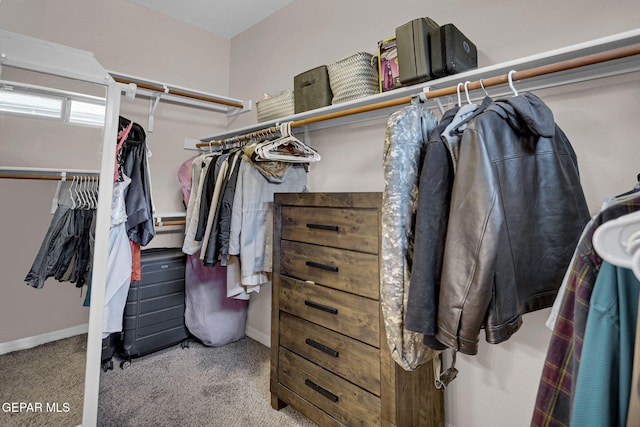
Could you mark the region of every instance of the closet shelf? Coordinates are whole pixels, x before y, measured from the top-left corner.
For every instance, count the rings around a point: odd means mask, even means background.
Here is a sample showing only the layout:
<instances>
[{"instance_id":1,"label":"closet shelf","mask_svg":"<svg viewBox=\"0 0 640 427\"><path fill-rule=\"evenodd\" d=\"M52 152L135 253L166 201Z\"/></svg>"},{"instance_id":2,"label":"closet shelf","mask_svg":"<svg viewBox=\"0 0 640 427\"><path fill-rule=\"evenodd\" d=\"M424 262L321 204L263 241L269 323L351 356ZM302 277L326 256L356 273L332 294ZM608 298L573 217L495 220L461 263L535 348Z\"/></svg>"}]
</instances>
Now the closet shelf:
<instances>
[{"instance_id":1,"label":"closet shelf","mask_svg":"<svg viewBox=\"0 0 640 427\"><path fill-rule=\"evenodd\" d=\"M199 140L186 139L184 143L184 149L198 149L197 144L207 143L261 130L281 122L294 121L293 127L306 131L338 126L386 117L401 105L411 102L412 98L427 93L426 98L434 98L428 92L443 91L436 96L451 95L451 87L455 87L457 83L474 82L469 87L472 101L486 96L480 88L479 81L495 80L493 84L506 83L506 75L512 70L516 71L514 77L518 91L525 92L625 74L640 71L640 28L626 32L514 60L461 73L340 104L334 105L244 127L205 137ZM595 63L581 64L580 60L585 57L625 48L626 56ZM566 61L570 65L570 69L540 75L530 76L527 71ZM496 97L511 93L508 87L501 92L492 91L491 96Z\"/></svg>"},{"instance_id":2,"label":"closet shelf","mask_svg":"<svg viewBox=\"0 0 640 427\"><path fill-rule=\"evenodd\" d=\"M40 40L3 30L0 30L0 64L27 70L33 70L53 75L61 76L104 85L110 83L111 79L91 52L77 49L67 46Z\"/></svg>"}]
</instances>

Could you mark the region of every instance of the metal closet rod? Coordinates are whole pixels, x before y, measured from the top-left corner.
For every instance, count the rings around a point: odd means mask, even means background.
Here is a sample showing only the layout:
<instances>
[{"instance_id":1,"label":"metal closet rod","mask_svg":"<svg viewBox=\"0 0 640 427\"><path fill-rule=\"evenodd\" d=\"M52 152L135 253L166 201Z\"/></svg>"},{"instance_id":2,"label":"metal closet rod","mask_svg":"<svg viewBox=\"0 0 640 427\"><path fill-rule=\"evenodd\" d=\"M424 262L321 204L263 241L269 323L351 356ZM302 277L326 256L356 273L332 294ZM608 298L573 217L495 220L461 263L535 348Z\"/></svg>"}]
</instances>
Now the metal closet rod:
<instances>
[{"instance_id":1,"label":"metal closet rod","mask_svg":"<svg viewBox=\"0 0 640 427\"><path fill-rule=\"evenodd\" d=\"M211 147L228 143L241 142L244 140L249 140L258 138L266 136L280 132L280 128L277 126L273 126L267 128L252 132L217 141L213 141L202 143L195 144L197 148Z\"/></svg>"},{"instance_id":2,"label":"metal closet rod","mask_svg":"<svg viewBox=\"0 0 640 427\"><path fill-rule=\"evenodd\" d=\"M180 212L158 212L154 214L154 224L159 227L166 226L171 226L186 225L186 217L186 213ZM175 219L177 218L185 218L185 219Z\"/></svg>"},{"instance_id":3,"label":"metal closet rod","mask_svg":"<svg viewBox=\"0 0 640 427\"><path fill-rule=\"evenodd\" d=\"M636 44L598 53L519 71L512 74L513 81L526 79L587 66L632 56L640 54L640 44ZM299 127L314 123L372 111L411 103L414 96L409 96L391 100L320 115L292 122L291 128ZM474 81L466 85L468 90L474 90L508 83L509 79L508 73L502 75ZM452 86L427 92L423 95L428 99L457 94L459 86ZM269 128L246 135L262 134L268 133L274 128ZM210 143L200 143L195 146L199 148L210 146ZM241 135L236 138L244 138L245 135ZM460 88L461 93L466 89ZM223 140L216 143L227 141Z\"/></svg>"},{"instance_id":4,"label":"metal closet rod","mask_svg":"<svg viewBox=\"0 0 640 427\"><path fill-rule=\"evenodd\" d=\"M138 87L163 93L168 93L174 95L185 97L202 101L235 107L236 108L243 109L245 105L229 101L222 100L200 95L190 93L180 90L169 88L165 91L164 87L142 82L127 79L117 76L113 76L113 79L117 82L125 84L134 84Z\"/></svg>"},{"instance_id":5,"label":"metal closet rod","mask_svg":"<svg viewBox=\"0 0 640 427\"><path fill-rule=\"evenodd\" d=\"M155 226L169 226L186 225L186 220L175 220L171 221L155 221Z\"/></svg>"}]
</instances>

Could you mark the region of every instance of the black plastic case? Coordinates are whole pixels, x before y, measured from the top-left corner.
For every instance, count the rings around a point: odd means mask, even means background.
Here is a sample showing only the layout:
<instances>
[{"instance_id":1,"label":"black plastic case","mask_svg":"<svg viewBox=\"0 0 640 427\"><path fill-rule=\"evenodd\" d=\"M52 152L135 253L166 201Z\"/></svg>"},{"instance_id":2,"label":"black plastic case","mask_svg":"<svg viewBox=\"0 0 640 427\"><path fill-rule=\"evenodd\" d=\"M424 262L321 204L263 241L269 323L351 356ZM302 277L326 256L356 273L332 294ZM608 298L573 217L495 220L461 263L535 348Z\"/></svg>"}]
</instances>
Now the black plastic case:
<instances>
[{"instance_id":1,"label":"black plastic case","mask_svg":"<svg viewBox=\"0 0 640 427\"><path fill-rule=\"evenodd\" d=\"M477 68L477 50L475 44L472 42L452 24L446 24L430 32L431 73L436 77L443 77L471 69Z\"/></svg>"},{"instance_id":2,"label":"black plastic case","mask_svg":"<svg viewBox=\"0 0 640 427\"><path fill-rule=\"evenodd\" d=\"M326 65L323 65L302 73L294 77L294 112L298 113L315 109L331 105L333 96L330 86L330 84Z\"/></svg>"},{"instance_id":3,"label":"black plastic case","mask_svg":"<svg viewBox=\"0 0 640 427\"><path fill-rule=\"evenodd\" d=\"M119 333L110 333L107 337L102 339L102 350L101 354L102 368L104 372L106 372L113 369L113 361L112 359L115 353L118 339Z\"/></svg>"},{"instance_id":4,"label":"black plastic case","mask_svg":"<svg viewBox=\"0 0 640 427\"><path fill-rule=\"evenodd\" d=\"M122 336L119 345L119 354L126 359L120 364L123 368L130 363L131 358L141 356L183 342L183 347L189 337L189 333L185 325L185 283L186 255L178 248L156 248L141 251L141 280L131 282L127 300L124 311Z\"/></svg>"},{"instance_id":5,"label":"black plastic case","mask_svg":"<svg viewBox=\"0 0 640 427\"><path fill-rule=\"evenodd\" d=\"M397 53L399 69L399 81L404 85L409 85L429 80L433 78L431 67L430 43L429 42L430 32L439 28L438 24L428 17L426 18L418 18L396 28Z\"/></svg>"}]
</instances>

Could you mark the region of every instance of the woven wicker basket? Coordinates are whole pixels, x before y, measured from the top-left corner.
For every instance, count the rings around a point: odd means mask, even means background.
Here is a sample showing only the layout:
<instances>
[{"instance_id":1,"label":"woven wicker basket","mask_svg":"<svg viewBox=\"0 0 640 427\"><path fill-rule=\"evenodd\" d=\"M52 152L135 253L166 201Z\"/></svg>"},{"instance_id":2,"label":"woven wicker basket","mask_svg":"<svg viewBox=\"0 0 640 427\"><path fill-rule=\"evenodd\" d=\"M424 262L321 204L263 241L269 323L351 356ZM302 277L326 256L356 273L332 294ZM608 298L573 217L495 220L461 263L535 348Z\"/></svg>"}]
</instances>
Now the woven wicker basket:
<instances>
[{"instance_id":1,"label":"woven wicker basket","mask_svg":"<svg viewBox=\"0 0 640 427\"><path fill-rule=\"evenodd\" d=\"M365 52L359 52L328 65L327 66L329 76L330 86L333 93L333 99L332 104L336 104L360 98L379 93L378 68L377 57Z\"/></svg>"},{"instance_id":2,"label":"woven wicker basket","mask_svg":"<svg viewBox=\"0 0 640 427\"><path fill-rule=\"evenodd\" d=\"M269 98L256 101L257 115L258 122L262 122L292 115L295 113L294 108L294 91L291 89L287 89Z\"/></svg>"}]
</instances>

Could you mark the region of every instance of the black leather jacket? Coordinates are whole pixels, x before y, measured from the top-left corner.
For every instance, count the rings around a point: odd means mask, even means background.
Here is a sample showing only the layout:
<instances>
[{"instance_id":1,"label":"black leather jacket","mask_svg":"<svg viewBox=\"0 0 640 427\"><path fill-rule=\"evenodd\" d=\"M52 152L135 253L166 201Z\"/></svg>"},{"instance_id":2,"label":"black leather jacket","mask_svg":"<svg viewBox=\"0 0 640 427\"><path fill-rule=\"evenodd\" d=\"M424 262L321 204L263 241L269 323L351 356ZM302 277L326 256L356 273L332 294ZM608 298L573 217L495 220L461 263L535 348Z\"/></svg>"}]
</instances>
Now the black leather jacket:
<instances>
[{"instance_id":1,"label":"black leather jacket","mask_svg":"<svg viewBox=\"0 0 640 427\"><path fill-rule=\"evenodd\" d=\"M464 132L460 144L460 152L453 187L439 299L437 340L466 354L476 354L480 329L484 326L487 342L498 343L506 340L520 328L524 313L551 306L553 302L580 235L589 218L588 209L580 183L575 152L561 129L555 124L551 110L536 96L530 93L495 102L474 120Z\"/></svg>"}]
</instances>

